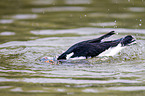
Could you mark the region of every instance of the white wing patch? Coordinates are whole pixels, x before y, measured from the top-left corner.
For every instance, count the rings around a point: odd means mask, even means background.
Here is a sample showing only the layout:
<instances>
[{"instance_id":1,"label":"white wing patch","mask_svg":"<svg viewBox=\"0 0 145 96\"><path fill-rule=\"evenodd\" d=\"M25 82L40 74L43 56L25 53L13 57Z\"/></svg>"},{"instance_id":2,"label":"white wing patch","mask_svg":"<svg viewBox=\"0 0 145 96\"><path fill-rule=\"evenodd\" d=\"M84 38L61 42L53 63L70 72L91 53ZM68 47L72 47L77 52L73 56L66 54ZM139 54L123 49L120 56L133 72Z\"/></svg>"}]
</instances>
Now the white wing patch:
<instances>
[{"instance_id":1,"label":"white wing patch","mask_svg":"<svg viewBox=\"0 0 145 96\"><path fill-rule=\"evenodd\" d=\"M67 54L66 58L67 60L71 58L70 57L74 55L73 51L72 53L68 54Z\"/></svg>"},{"instance_id":2,"label":"white wing patch","mask_svg":"<svg viewBox=\"0 0 145 96\"><path fill-rule=\"evenodd\" d=\"M85 59L87 58L83 56L71 58L72 55L73 57L74 53L74 52L71 53L66 56L67 61L69 59L74 60Z\"/></svg>"},{"instance_id":3,"label":"white wing patch","mask_svg":"<svg viewBox=\"0 0 145 96\"><path fill-rule=\"evenodd\" d=\"M109 49L105 51L98 55L101 56L113 56L120 52L124 47L122 47L120 43L115 47L109 48Z\"/></svg>"}]
</instances>

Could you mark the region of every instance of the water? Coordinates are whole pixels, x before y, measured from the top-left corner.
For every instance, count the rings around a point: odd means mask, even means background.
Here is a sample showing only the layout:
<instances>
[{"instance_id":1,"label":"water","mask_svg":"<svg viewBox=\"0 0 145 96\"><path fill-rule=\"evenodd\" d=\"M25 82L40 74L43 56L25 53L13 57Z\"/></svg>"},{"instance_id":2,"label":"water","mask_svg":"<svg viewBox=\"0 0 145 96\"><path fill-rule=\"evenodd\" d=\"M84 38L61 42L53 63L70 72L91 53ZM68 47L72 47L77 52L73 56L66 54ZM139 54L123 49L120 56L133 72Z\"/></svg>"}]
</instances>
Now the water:
<instances>
[{"instance_id":1,"label":"water","mask_svg":"<svg viewBox=\"0 0 145 96\"><path fill-rule=\"evenodd\" d=\"M142 0L138 1L126 0L106 0L102 1L98 0L32 0L23 0L19 1L15 0L11 1L1 0L0 3L0 12L1 10L0 19L0 96L43 96L64 96L68 95L79 96L97 96L145 96L145 76L144 78L145 70L145 36L145 26L144 28L145 20L144 16L145 14L145 10L144 6L145 2ZM69 61L58 64L53 64L44 63L40 62L40 58L47 56L52 57L56 57L66 50L72 45L78 42L98 37L112 30L114 30L117 34L107 39L107 40L120 38L130 34L134 36L137 41L136 45L129 46L124 49L116 55L112 57L98 57L90 59L85 60L81 60Z\"/></svg>"}]
</instances>

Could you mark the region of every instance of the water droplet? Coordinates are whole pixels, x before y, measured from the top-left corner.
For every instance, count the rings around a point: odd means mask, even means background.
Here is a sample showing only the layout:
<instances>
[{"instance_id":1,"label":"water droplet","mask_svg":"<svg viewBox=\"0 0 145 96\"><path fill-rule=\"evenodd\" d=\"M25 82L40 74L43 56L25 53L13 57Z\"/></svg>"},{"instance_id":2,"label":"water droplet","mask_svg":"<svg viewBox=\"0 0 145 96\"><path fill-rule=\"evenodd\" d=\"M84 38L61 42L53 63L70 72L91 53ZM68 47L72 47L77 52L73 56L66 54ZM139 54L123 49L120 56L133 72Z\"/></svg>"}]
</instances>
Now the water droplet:
<instances>
[{"instance_id":1,"label":"water droplet","mask_svg":"<svg viewBox=\"0 0 145 96\"><path fill-rule=\"evenodd\" d=\"M114 26L114 28L117 28L117 26Z\"/></svg>"},{"instance_id":2,"label":"water droplet","mask_svg":"<svg viewBox=\"0 0 145 96\"><path fill-rule=\"evenodd\" d=\"M140 21L142 21L141 18Z\"/></svg>"}]
</instances>

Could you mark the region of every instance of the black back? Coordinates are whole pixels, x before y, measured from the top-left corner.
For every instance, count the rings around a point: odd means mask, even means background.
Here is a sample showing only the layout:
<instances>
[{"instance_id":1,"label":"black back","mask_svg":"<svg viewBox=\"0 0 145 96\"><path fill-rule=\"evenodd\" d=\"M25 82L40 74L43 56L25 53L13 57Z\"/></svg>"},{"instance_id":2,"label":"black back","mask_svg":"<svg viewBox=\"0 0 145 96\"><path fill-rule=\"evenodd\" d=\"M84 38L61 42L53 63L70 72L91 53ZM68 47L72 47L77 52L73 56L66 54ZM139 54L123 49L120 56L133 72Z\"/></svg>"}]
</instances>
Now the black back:
<instances>
[{"instance_id":1,"label":"black back","mask_svg":"<svg viewBox=\"0 0 145 96\"><path fill-rule=\"evenodd\" d=\"M110 32L98 38L90 40L84 41L77 43L72 46L65 52L58 57L58 60L65 59L66 59L66 56L71 53L73 52L73 56L72 54L71 58L84 56L84 57L88 58L89 57L93 57L97 56L104 51L110 48L110 47L114 47L118 45L120 42L122 46L126 46L127 44L131 43L131 42L133 38L133 37L129 35L124 38L116 39L118 40L109 41L101 42L101 40L111 36L112 35L116 33L113 31Z\"/></svg>"}]
</instances>

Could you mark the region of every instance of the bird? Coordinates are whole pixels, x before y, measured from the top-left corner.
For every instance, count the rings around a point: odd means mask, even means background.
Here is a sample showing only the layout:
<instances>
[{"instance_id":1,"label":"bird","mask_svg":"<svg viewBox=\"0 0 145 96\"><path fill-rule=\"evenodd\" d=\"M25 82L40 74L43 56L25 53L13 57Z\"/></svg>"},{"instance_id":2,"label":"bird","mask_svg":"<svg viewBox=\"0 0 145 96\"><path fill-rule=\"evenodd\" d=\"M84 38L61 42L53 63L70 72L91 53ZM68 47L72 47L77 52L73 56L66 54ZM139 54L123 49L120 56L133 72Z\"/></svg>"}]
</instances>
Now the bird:
<instances>
[{"instance_id":1,"label":"bird","mask_svg":"<svg viewBox=\"0 0 145 96\"><path fill-rule=\"evenodd\" d=\"M103 56L102 54L106 52L108 50L113 50L110 52L112 52L111 54L113 55L117 53L122 49L127 46L132 45L133 42L136 41L133 36L129 35L126 36L122 38L114 40L106 41L104 41L104 39L109 37L115 34L115 31L110 31L112 32L109 32L103 35L98 38L93 39L80 42L73 45L67 50L59 56L58 56L57 60L65 60L77 58L86 59L95 57L99 56ZM109 57L109 52L108 55Z\"/></svg>"}]
</instances>

